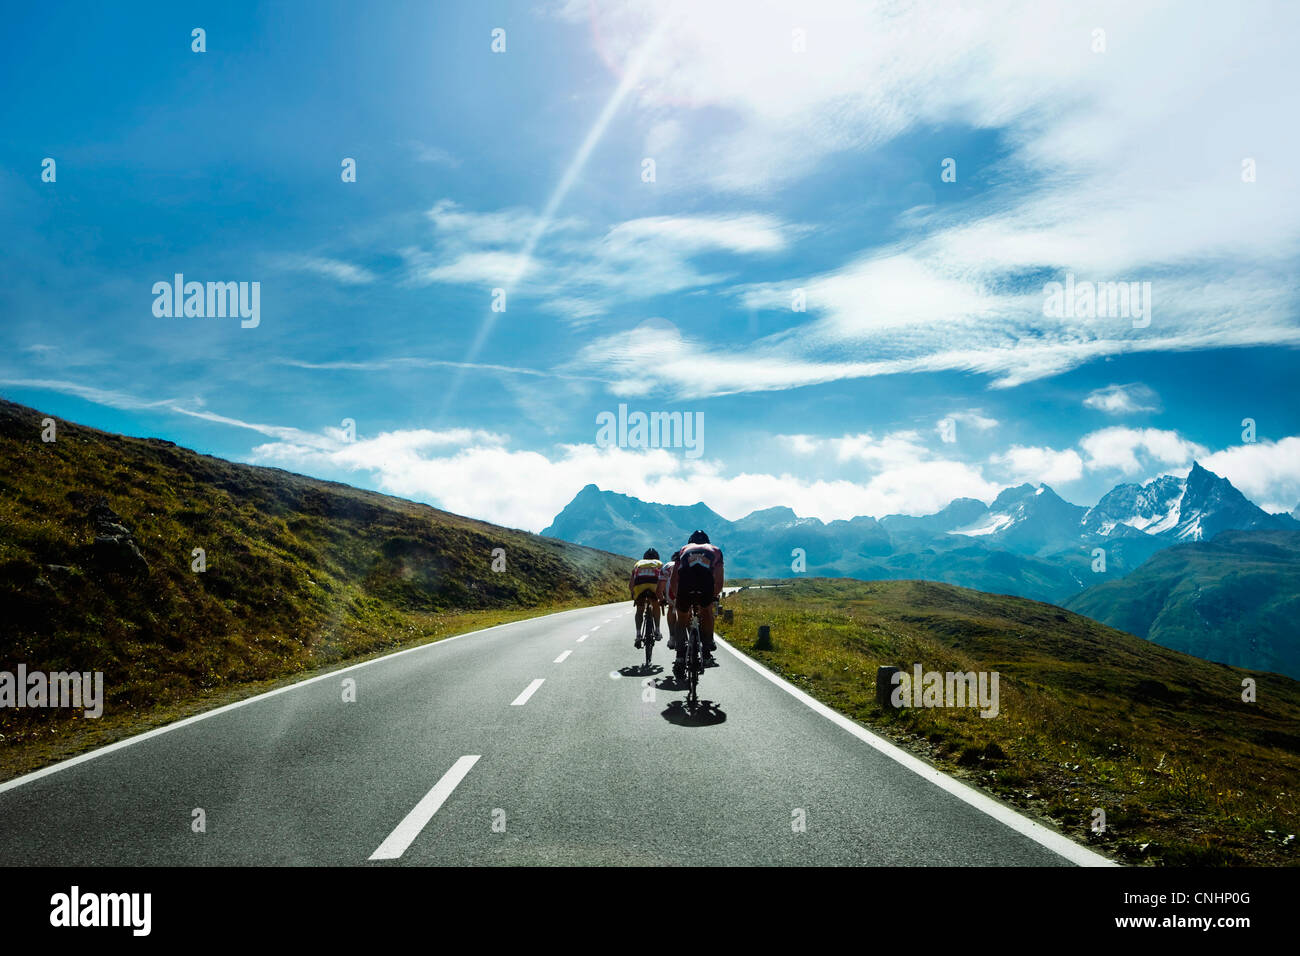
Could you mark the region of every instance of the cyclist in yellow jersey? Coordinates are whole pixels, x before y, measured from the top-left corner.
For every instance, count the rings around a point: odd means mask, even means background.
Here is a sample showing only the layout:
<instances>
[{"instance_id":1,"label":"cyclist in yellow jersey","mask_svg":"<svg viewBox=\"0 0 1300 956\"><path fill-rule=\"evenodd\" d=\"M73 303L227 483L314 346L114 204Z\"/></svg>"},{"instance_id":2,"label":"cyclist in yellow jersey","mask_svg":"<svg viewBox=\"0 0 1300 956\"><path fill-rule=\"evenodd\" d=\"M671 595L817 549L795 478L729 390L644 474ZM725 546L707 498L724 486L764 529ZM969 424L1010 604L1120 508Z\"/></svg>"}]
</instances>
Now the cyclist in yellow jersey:
<instances>
[{"instance_id":1,"label":"cyclist in yellow jersey","mask_svg":"<svg viewBox=\"0 0 1300 956\"><path fill-rule=\"evenodd\" d=\"M632 598L636 603L635 625L636 631L634 647L642 648L641 627L644 613L652 613L656 641L660 638L660 603L658 598L659 576L662 563L655 548L646 549L642 560L636 562L632 571L629 583Z\"/></svg>"}]
</instances>

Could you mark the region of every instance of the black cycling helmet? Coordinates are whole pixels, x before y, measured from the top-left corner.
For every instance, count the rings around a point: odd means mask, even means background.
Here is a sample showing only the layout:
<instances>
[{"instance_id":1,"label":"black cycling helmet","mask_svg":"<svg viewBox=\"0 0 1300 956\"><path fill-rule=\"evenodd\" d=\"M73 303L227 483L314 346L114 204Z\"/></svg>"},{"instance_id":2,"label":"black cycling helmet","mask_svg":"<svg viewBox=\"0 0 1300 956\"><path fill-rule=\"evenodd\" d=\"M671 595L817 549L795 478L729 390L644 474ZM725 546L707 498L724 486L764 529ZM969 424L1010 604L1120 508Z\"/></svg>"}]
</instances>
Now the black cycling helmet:
<instances>
[{"instance_id":1,"label":"black cycling helmet","mask_svg":"<svg viewBox=\"0 0 1300 956\"><path fill-rule=\"evenodd\" d=\"M710 542L709 536L702 530L695 530L690 536L687 543L694 544L709 544Z\"/></svg>"},{"instance_id":2,"label":"black cycling helmet","mask_svg":"<svg viewBox=\"0 0 1300 956\"><path fill-rule=\"evenodd\" d=\"M679 549L674 552L670 560L675 563L680 559L681 549Z\"/></svg>"},{"instance_id":3,"label":"black cycling helmet","mask_svg":"<svg viewBox=\"0 0 1300 956\"><path fill-rule=\"evenodd\" d=\"M645 551L642 559L648 559L659 560L660 556L656 549L650 548Z\"/></svg>"}]
</instances>

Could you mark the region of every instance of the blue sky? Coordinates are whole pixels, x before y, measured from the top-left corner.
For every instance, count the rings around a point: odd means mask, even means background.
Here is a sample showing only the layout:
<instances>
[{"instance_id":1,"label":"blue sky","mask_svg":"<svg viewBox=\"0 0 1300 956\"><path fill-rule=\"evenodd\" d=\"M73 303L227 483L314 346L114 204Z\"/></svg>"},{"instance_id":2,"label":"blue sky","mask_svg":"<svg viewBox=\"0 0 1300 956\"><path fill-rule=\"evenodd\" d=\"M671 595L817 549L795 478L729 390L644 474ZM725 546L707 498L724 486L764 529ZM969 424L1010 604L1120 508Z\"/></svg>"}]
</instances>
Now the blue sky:
<instances>
[{"instance_id":1,"label":"blue sky","mask_svg":"<svg viewBox=\"0 0 1300 956\"><path fill-rule=\"evenodd\" d=\"M46 4L17 8L0 43L0 206L5 268L0 293L0 395L71 420L365 486L537 531L586 483L681 505L702 499L729 518L777 504L823 518L931 512L960 494L989 499L1008 483L1047 481L1066 498L1088 505L1117 482L1185 472L1195 457L1272 511L1300 503L1300 403L1296 403L1300 198L1289 163L1300 150L1300 70L1289 47L1300 26L1296 5L990 3L977 12L831 1L805 3L528 3ZM154 316L152 284L180 272L189 280L260 282L260 320ZM596 417L619 407L703 415L703 453L597 445ZM1149 325L1124 316L1045 316L1046 282L1077 281L1150 283ZM1255 419L1258 441L1242 442L1242 418ZM191 51L193 28L206 30L206 52ZM356 182L341 180L343 159L356 160ZM56 160L56 181L42 182L44 158ZM505 312L492 312L493 289L505 289Z\"/></svg>"}]
</instances>

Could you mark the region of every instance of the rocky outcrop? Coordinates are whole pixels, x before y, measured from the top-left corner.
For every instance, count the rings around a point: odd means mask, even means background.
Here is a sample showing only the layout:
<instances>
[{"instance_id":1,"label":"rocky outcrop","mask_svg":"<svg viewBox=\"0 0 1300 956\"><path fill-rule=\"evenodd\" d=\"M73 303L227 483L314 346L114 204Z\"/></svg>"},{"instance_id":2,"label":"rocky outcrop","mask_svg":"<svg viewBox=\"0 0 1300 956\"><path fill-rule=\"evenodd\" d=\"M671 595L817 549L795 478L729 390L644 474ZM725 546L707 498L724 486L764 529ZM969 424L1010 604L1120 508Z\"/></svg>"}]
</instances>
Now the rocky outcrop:
<instances>
[{"instance_id":1,"label":"rocky outcrop","mask_svg":"<svg viewBox=\"0 0 1300 956\"><path fill-rule=\"evenodd\" d=\"M90 502L87 515L93 526L94 538L90 551L93 563L99 570L131 577L147 575L150 569L134 538L133 533L120 516L108 506L106 499L101 497Z\"/></svg>"}]
</instances>

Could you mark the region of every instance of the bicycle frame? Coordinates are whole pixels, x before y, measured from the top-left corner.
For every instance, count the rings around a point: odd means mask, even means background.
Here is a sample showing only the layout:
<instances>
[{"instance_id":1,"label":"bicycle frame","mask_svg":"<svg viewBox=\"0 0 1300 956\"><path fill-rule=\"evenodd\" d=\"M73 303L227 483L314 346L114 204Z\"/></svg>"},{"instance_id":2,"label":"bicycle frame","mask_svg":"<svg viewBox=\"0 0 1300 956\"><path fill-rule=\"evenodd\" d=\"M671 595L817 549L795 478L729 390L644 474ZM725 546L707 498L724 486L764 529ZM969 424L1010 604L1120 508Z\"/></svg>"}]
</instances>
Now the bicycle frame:
<instances>
[{"instance_id":1,"label":"bicycle frame","mask_svg":"<svg viewBox=\"0 0 1300 956\"><path fill-rule=\"evenodd\" d=\"M656 631L655 622L652 618L652 612L654 605L653 598L643 602L642 615L642 626L641 635L645 652L645 663L647 667L651 664L652 652Z\"/></svg>"},{"instance_id":2,"label":"bicycle frame","mask_svg":"<svg viewBox=\"0 0 1300 956\"><path fill-rule=\"evenodd\" d=\"M702 642L700 632L699 605L692 605L687 630L687 670L688 684L687 707L692 710L698 705L698 684L699 676L703 669L702 648Z\"/></svg>"}]
</instances>

